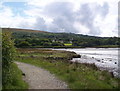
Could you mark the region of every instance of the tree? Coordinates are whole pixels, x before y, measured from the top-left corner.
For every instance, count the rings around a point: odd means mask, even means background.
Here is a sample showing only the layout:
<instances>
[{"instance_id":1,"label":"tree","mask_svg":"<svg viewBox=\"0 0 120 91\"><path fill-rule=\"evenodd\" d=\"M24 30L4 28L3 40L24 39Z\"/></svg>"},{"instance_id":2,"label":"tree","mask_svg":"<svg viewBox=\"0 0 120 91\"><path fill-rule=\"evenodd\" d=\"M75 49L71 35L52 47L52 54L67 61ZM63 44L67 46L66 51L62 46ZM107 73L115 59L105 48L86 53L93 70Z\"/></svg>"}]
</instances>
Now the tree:
<instances>
[{"instance_id":1,"label":"tree","mask_svg":"<svg viewBox=\"0 0 120 91\"><path fill-rule=\"evenodd\" d=\"M30 43L26 41L22 41L16 46L18 47L27 48L25 47L30 47Z\"/></svg>"},{"instance_id":2,"label":"tree","mask_svg":"<svg viewBox=\"0 0 120 91\"><path fill-rule=\"evenodd\" d=\"M54 42L53 41L52 46L64 46L64 44L59 42Z\"/></svg>"},{"instance_id":3,"label":"tree","mask_svg":"<svg viewBox=\"0 0 120 91\"><path fill-rule=\"evenodd\" d=\"M47 42L46 42L42 45L46 47L48 46L51 46L51 43Z\"/></svg>"}]
</instances>

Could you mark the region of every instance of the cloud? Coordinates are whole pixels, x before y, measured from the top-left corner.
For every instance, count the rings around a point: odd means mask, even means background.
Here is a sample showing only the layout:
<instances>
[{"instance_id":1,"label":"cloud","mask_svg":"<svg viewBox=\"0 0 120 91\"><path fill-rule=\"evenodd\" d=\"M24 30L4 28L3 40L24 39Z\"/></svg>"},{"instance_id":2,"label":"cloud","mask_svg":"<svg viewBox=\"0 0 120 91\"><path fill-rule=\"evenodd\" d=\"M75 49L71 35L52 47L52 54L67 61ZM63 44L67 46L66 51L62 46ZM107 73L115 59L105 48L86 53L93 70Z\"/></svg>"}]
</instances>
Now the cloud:
<instances>
[{"instance_id":1,"label":"cloud","mask_svg":"<svg viewBox=\"0 0 120 91\"><path fill-rule=\"evenodd\" d=\"M101 5L100 5L96 3L88 4L90 3L82 4L80 8L81 9L77 12L77 16L80 17L78 19L81 24L85 26L90 30L89 33L90 34L95 35L99 35L101 33L100 28L99 26L95 26L94 22L96 21L94 21L98 15L100 16L101 14L101 17L104 17L108 14L109 8L108 4L105 2L102 7Z\"/></svg>"},{"instance_id":2,"label":"cloud","mask_svg":"<svg viewBox=\"0 0 120 91\"><path fill-rule=\"evenodd\" d=\"M102 5L104 6L99 6L98 10L99 8L98 12L99 10L101 14L104 18L109 12L109 6L107 2L106 2Z\"/></svg>"},{"instance_id":3,"label":"cloud","mask_svg":"<svg viewBox=\"0 0 120 91\"><path fill-rule=\"evenodd\" d=\"M44 14L47 15L47 16L52 18L54 20L51 22L54 26L53 27L57 28L59 32L76 32L76 30L73 26L75 20L74 17L75 19L74 14L72 7L73 7L72 3L66 2L55 2L53 3L52 3L47 6L46 5L44 12L45 10ZM52 30L55 31L57 32L57 30ZM54 29L52 27L52 26L50 28ZM52 29L47 29L50 30Z\"/></svg>"},{"instance_id":4,"label":"cloud","mask_svg":"<svg viewBox=\"0 0 120 91\"><path fill-rule=\"evenodd\" d=\"M33 29L39 29L45 31L47 30L46 23L45 25L45 20L44 19L39 17L40 18L37 18L35 23L33 27L35 28Z\"/></svg>"},{"instance_id":5,"label":"cloud","mask_svg":"<svg viewBox=\"0 0 120 91\"><path fill-rule=\"evenodd\" d=\"M0 19L4 22L0 22L0 26L4 27L8 27L8 26L12 27L25 28L41 30L53 32L68 32L86 34L90 35L105 36L116 36L117 34L117 4L118 0L115 0L113 3L113 0L99 0L101 1L95 0L89 0L91 1L85 0L75 0L77 1L71 0L35 0L29 1L31 0L25 0L25 4L26 2L24 9L21 10L23 11L17 11L20 13L16 14L13 12L15 8L8 7L4 5L1 2L0 4L2 7L0 5Z\"/></svg>"},{"instance_id":6,"label":"cloud","mask_svg":"<svg viewBox=\"0 0 120 91\"><path fill-rule=\"evenodd\" d=\"M74 11L74 4L70 2L55 2L51 3L45 6L43 10L42 14L48 17L52 18L53 21L51 23L53 24L49 25L50 26L46 25L42 25L44 24L46 23L44 23L41 25L45 26L49 26L47 28L48 31L57 32L57 31L62 32L66 32L79 33L95 35L100 35L101 32L100 27L94 24L95 20L95 19L98 15L102 17L106 17L106 15L107 15L109 11L109 7L107 3L106 2L102 5L100 5L96 3L89 4L89 3L82 4L79 10L78 11ZM39 19L36 23L36 28L40 28L38 24L39 24ZM87 29L87 32L83 30L81 29ZM76 22L78 22L77 25L76 24L75 26ZM81 27L81 28L79 27L80 25ZM43 19L45 19L44 17ZM41 27L42 29L42 26ZM78 28L80 29L77 29Z\"/></svg>"},{"instance_id":7,"label":"cloud","mask_svg":"<svg viewBox=\"0 0 120 91\"><path fill-rule=\"evenodd\" d=\"M5 2L26 2L28 0L2 0Z\"/></svg>"}]
</instances>

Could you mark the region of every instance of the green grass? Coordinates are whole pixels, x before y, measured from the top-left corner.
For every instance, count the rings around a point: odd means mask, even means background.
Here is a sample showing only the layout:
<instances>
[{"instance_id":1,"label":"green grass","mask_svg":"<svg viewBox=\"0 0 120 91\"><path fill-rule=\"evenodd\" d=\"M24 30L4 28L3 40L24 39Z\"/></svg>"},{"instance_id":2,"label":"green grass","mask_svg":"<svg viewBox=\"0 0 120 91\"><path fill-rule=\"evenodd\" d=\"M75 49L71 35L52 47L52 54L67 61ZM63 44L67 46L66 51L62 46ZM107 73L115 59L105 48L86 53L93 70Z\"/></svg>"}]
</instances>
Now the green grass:
<instances>
[{"instance_id":1,"label":"green grass","mask_svg":"<svg viewBox=\"0 0 120 91\"><path fill-rule=\"evenodd\" d=\"M2 87L3 91L10 90L15 91L19 90L24 91L26 89L28 89L28 84L27 83L23 81L21 69L20 71L15 63L12 63L10 68L10 72L6 72L7 74L6 78L2 79L7 81L7 82L5 85L4 83ZM8 70L4 69L2 70L6 71ZM4 77L4 74L3 75ZM5 75L6 75L6 74L5 73Z\"/></svg>"},{"instance_id":2,"label":"green grass","mask_svg":"<svg viewBox=\"0 0 120 91\"><path fill-rule=\"evenodd\" d=\"M88 64L84 64L72 63L68 61L69 58L74 55L75 56L76 54L72 52L58 51L46 50L28 49L19 49L20 54L18 58L19 61L22 62L28 63L36 66L41 67L49 71L54 74L60 79L64 81L68 84L69 88L74 89L117 89L118 87L118 82L120 80L116 78L112 78L111 74L109 72L105 71L100 71L94 64L90 65Z\"/></svg>"},{"instance_id":3,"label":"green grass","mask_svg":"<svg viewBox=\"0 0 120 91\"><path fill-rule=\"evenodd\" d=\"M72 46L72 44L70 43L67 44L67 43L63 45L68 46Z\"/></svg>"}]
</instances>

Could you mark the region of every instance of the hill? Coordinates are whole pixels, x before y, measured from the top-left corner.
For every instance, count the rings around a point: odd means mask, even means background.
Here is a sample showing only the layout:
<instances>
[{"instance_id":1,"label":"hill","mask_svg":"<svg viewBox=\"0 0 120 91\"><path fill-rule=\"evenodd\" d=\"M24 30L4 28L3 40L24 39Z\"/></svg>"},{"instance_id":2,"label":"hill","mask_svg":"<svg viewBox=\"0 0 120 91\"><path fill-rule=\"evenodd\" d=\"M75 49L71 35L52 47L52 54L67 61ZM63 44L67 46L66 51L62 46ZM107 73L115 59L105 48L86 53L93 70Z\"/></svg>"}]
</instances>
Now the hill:
<instances>
[{"instance_id":1,"label":"hill","mask_svg":"<svg viewBox=\"0 0 120 91\"><path fill-rule=\"evenodd\" d=\"M118 40L120 40L120 38L114 37L101 37L85 35L80 34L68 33L56 33L41 31L25 29L9 28L4 28L1 30L6 31L11 31L15 40L16 47L58 47L56 48L61 47L59 48L64 47L62 48L67 47L67 48L70 47L116 47L120 44Z\"/></svg>"},{"instance_id":2,"label":"hill","mask_svg":"<svg viewBox=\"0 0 120 91\"><path fill-rule=\"evenodd\" d=\"M36 33L34 32L38 33L41 32L45 32L47 31L42 31L38 30L40 31L37 30L25 29L11 28L2 28L3 31L6 31L17 32L15 31L20 32L31 32Z\"/></svg>"}]
</instances>

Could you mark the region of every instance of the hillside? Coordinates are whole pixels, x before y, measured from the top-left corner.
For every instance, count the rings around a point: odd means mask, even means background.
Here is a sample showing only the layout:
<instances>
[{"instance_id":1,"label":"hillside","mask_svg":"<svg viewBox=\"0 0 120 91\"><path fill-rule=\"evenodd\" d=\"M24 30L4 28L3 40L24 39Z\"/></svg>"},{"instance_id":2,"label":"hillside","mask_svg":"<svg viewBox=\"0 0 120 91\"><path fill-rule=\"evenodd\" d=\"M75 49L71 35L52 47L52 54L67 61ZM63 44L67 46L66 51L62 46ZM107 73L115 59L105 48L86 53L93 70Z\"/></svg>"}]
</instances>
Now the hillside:
<instances>
[{"instance_id":1,"label":"hillside","mask_svg":"<svg viewBox=\"0 0 120 91\"><path fill-rule=\"evenodd\" d=\"M25 29L8 28L4 28L1 30L6 31L11 31L15 40L16 47L61 47L59 48L64 47L116 47L120 44L118 40L120 39L120 38L114 37L100 37L84 35L80 34L68 33L56 33L41 31Z\"/></svg>"},{"instance_id":2,"label":"hillside","mask_svg":"<svg viewBox=\"0 0 120 91\"><path fill-rule=\"evenodd\" d=\"M2 28L3 31L7 31L16 32L29 32L36 33L34 32L38 33L42 32L46 32L47 31L42 31L38 30L40 31L37 30L25 29L11 28Z\"/></svg>"}]
</instances>

